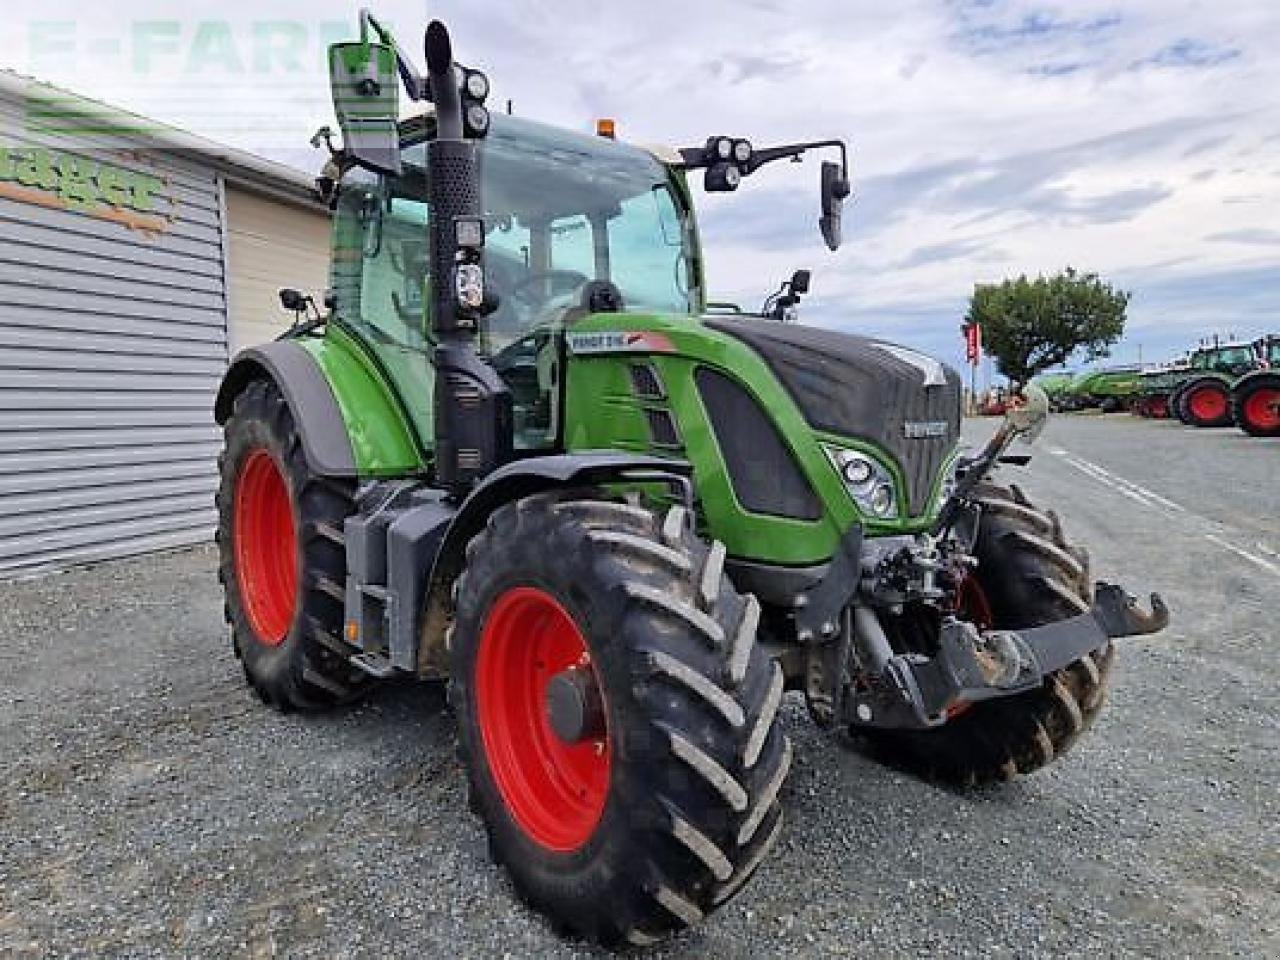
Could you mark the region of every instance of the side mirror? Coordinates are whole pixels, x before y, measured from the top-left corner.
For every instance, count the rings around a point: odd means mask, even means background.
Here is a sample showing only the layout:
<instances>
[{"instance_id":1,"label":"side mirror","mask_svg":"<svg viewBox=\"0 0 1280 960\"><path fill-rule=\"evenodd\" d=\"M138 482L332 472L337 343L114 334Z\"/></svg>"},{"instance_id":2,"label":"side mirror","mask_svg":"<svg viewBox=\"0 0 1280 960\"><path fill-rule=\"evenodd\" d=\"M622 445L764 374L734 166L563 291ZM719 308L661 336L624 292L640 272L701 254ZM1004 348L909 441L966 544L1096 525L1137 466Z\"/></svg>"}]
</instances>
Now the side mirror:
<instances>
[{"instance_id":1,"label":"side mirror","mask_svg":"<svg viewBox=\"0 0 1280 960\"><path fill-rule=\"evenodd\" d=\"M281 288L279 291L279 298L283 308L296 313L303 310L306 304L306 299L298 290L291 288Z\"/></svg>"},{"instance_id":2,"label":"side mirror","mask_svg":"<svg viewBox=\"0 0 1280 960\"><path fill-rule=\"evenodd\" d=\"M811 272L806 269L798 269L793 274L789 284L790 292L794 294L804 294L808 293L810 288Z\"/></svg>"},{"instance_id":3,"label":"side mirror","mask_svg":"<svg viewBox=\"0 0 1280 960\"><path fill-rule=\"evenodd\" d=\"M363 40L334 44L329 47L328 56L333 105L344 139L344 147L348 154L363 166L380 173L400 174L398 122L399 115L398 100L400 83L395 50L392 46Z\"/></svg>"},{"instance_id":4,"label":"side mirror","mask_svg":"<svg viewBox=\"0 0 1280 960\"><path fill-rule=\"evenodd\" d=\"M841 223L841 215L843 202L850 192L850 186L847 180L843 177L840 165L831 161L823 161L821 169L821 208L822 214L819 224L821 233L828 248L833 251L838 249L842 240Z\"/></svg>"}]
</instances>

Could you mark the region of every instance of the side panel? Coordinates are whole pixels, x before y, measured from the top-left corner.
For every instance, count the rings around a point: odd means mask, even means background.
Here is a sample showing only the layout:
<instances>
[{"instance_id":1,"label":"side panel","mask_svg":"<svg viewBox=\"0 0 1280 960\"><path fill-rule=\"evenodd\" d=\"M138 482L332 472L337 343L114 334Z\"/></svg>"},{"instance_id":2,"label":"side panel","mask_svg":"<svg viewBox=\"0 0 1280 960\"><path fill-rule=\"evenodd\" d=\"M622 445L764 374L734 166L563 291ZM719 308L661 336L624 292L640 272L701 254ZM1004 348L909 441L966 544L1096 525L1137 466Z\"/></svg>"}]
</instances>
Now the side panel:
<instances>
[{"instance_id":1,"label":"side panel","mask_svg":"<svg viewBox=\"0 0 1280 960\"><path fill-rule=\"evenodd\" d=\"M564 437L567 451L581 451L611 448L685 459L693 465L700 506L710 533L724 542L732 557L789 565L819 564L833 556L842 533L854 522L864 523L869 536L922 529L929 522L922 518L889 523L869 521L861 517L819 442L830 437L815 432L760 357L739 340L707 328L695 319L629 314L604 314L588 317L573 327L572 334L613 331L651 333L656 344L670 349L651 352L634 348L622 352L570 354L566 376L567 394ZM822 516L812 521L749 513L736 497L693 375L700 366L710 367L736 380L769 414L822 505ZM652 365L661 383L661 397L638 395L631 368L636 362ZM656 443L651 427L653 414L670 413L678 429L676 443ZM891 465L902 502L903 480L898 470ZM859 443L839 438L841 444L857 448ZM936 509L936 491L928 513Z\"/></svg>"}]
</instances>

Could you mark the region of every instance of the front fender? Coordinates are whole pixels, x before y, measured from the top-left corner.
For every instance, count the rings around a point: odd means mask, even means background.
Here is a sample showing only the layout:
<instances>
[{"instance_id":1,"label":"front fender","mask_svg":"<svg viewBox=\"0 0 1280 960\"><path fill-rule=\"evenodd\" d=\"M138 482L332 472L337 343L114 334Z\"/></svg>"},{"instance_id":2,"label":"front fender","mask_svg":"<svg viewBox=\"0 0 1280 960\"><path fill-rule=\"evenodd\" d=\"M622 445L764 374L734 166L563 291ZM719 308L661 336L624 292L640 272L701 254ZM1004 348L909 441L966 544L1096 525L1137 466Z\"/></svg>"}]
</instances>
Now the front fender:
<instances>
[{"instance_id":1,"label":"front fender","mask_svg":"<svg viewBox=\"0 0 1280 960\"><path fill-rule=\"evenodd\" d=\"M450 590L465 562L465 547L483 527L492 513L502 505L532 494L554 489L584 488L619 482L651 482L659 475L678 482L688 480L692 473L692 466L684 461L606 450L525 458L508 463L486 477L467 495L451 522L432 565L428 591L424 598L418 655L418 670L425 675L443 675L446 671L444 637L447 628Z\"/></svg>"}]
</instances>

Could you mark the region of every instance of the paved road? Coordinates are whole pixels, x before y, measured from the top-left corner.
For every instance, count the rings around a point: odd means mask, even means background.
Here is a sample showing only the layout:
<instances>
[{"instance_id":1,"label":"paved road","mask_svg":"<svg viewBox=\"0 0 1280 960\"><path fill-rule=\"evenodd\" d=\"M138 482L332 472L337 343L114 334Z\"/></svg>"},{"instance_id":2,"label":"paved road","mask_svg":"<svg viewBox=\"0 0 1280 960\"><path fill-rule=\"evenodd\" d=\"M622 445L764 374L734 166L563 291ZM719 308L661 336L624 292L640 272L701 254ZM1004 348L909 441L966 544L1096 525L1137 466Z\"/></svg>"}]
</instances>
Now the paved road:
<instances>
[{"instance_id":1,"label":"paved road","mask_svg":"<svg viewBox=\"0 0 1280 960\"><path fill-rule=\"evenodd\" d=\"M951 793L889 770L812 729L796 703L789 710L798 760L783 796L789 830L756 882L705 926L678 939L658 955L724 958L792 956L1280 956L1280 788L1275 612L1280 589L1280 444L1115 417L1058 419L1028 468L1005 470L1037 500L1060 511L1070 537L1090 546L1095 575L1166 594L1177 619L1161 636L1124 642L1107 711L1074 753L1042 774L996 789ZM0 590L0 956L566 957L588 955L514 902L509 885L486 859L480 827L466 814L451 722L430 689L391 687L357 708L322 718L281 717L262 708L245 690L227 646L209 549L117 563ZM994 424L983 420L968 427L977 439Z\"/></svg>"}]
</instances>

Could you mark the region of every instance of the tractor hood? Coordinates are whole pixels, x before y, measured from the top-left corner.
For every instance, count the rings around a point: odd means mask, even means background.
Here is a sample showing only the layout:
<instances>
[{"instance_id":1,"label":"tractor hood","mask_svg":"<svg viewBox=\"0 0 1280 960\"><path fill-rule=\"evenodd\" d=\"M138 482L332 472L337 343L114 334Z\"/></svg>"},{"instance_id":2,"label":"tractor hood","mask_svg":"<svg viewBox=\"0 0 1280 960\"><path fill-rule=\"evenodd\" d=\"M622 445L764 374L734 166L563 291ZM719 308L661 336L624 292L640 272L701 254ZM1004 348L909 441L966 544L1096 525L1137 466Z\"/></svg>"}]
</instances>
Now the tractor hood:
<instances>
[{"instance_id":1,"label":"tractor hood","mask_svg":"<svg viewBox=\"0 0 1280 960\"><path fill-rule=\"evenodd\" d=\"M919 516L926 508L940 474L957 445L961 414L961 379L956 371L914 350L866 337L791 324L714 317L703 320L708 327L742 340L763 358L814 429L872 444L894 457L903 473L911 516Z\"/></svg>"}]
</instances>

